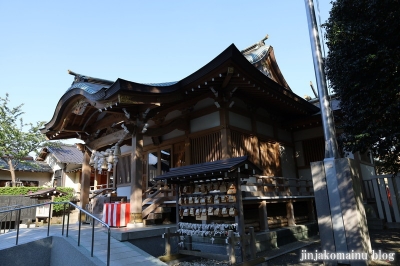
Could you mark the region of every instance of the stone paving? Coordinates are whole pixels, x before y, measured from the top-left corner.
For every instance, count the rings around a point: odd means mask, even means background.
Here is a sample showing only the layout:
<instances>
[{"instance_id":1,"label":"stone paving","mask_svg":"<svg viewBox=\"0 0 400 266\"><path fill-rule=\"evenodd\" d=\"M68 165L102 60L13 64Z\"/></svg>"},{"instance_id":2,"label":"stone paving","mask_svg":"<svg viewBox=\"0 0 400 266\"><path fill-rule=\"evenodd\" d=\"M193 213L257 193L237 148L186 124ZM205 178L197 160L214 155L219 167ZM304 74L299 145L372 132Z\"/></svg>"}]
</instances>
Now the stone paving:
<instances>
[{"instance_id":1,"label":"stone paving","mask_svg":"<svg viewBox=\"0 0 400 266\"><path fill-rule=\"evenodd\" d=\"M111 237L110 240L110 266L116 266L133 265L137 263L141 265L166 265L166 264L133 245L128 242L121 242ZM95 257L106 265L107 259L107 230L103 227L95 227L93 256ZM47 226L42 227L32 228L22 228L19 233L18 240L18 244L28 243L42 238L47 237ZM82 225L81 229L80 244L79 248L84 249L90 253L91 252L92 234L92 227L89 225ZM0 249L4 249L16 246L16 231L12 231L4 234L0 234ZM51 225L50 229L49 236L66 237L66 226L64 230L64 236L62 234L62 225ZM68 232L68 238L73 239L77 247L78 239L78 225L70 225Z\"/></svg>"},{"instance_id":2,"label":"stone paving","mask_svg":"<svg viewBox=\"0 0 400 266\"><path fill-rule=\"evenodd\" d=\"M323 261L314 261L300 262L301 250L307 250L308 252L321 251L321 247L317 237L308 240L282 246L278 249L265 252L265 254L257 254L268 257L268 265L289 265L312 266L323 265ZM168 265L133 245L128 242L121 242L111 237L110 260L110 265L114 266L125 265L133 265L138 262L141 265ZM373 251L391 252L395 253L395 261L379 260L371 261L369 265L400 265L400 229L386 229L384 230L370 230L371 243ZM107 257L107 232L105 228L101 227L95 227L94 256L106 265ZM47 236L47 226L29 229L21 229L18 240L18 244L27 243ZM80 247L90 253L91 251L91 241L92 227L89 225L82 225ZM16 231L9 232L11 233L0 234L0 249L4 249L15 246L16 242ZM78 224L70 225L68 233L70 238L77 246L78 232ZM57 236L66 237L66 228L64 231L64 236L62 236L62 230L61 225L52 225L50 229L50 236ZM120 233L129 229L124 229L120 228L113 231L114 237ZM192 262L187 265L204 265L204 261L198 264ZM186 265L182 263L173 265Z\"/></svg>"}]
</instances>

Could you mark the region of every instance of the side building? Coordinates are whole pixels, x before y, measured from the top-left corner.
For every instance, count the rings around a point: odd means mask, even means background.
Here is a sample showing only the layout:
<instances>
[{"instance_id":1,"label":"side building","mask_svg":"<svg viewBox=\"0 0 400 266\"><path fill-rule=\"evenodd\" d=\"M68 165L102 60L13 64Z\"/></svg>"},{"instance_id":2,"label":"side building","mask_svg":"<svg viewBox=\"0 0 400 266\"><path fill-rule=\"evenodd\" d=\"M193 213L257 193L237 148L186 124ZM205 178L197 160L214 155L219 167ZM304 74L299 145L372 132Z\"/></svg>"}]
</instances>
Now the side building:
<instances>
[{"instance_id":1,"label":"side building","mask_svg":"<svg viewBox=\"0 0 400 266\"><path fill-rule=\"evenodd\" d=\"M36 161L30 156L28 156L17 165L15 169L16 177L16 186L34 187L38 187L51 184L51 179L53 174L53 170L47 163ZM9 171L9 166L4 160L0 159L0 187L6 187L11 186L11 174Z\"/></svg>"}]
</instances>

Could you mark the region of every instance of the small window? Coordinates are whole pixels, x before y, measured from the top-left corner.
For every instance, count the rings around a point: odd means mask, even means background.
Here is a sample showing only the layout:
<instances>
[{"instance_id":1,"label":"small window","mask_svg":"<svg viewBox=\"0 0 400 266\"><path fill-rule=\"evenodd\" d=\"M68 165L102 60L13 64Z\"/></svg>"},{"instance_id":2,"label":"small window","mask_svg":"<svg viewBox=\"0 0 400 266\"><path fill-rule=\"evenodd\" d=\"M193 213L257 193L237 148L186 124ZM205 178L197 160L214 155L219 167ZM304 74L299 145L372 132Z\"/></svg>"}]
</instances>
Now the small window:
<instances>
[{"instance_id":1,"label":"small window","mask_svg":"<svg viewBox=\"0 0 400 266\"><path fill-rule=\"evenodd\" d=\"M160 160L161 166L161 174L163 174L170 171L169 170L171 165L171 149L165 149L161 150L161 156Z\"/></svg>"},{"instance_id":2,"label":"small window","mask_svg":"<svg viewBox=\"0 0 400 266\"><path fill-rule=\"evenodd\" d=\"M148 180L152 182L157 175L157 164L158 162L157 151L153 151L155 152L150 152L148 155Z\"/></svg>"}]
</instances>

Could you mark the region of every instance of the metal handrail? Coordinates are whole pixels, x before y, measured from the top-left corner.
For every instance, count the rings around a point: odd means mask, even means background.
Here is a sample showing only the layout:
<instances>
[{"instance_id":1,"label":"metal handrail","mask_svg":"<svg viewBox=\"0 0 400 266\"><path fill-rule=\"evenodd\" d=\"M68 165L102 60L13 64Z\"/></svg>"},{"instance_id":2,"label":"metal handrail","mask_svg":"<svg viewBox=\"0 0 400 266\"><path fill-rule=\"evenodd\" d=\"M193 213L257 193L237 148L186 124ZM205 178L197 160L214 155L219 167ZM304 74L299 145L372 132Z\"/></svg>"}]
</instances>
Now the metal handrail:
<instances>
[{"instance_id":1,"label":"metal handrail","mask_svg":"<svg viewBox=\"0 0 400 266\"><path fill-rule=\"evenodd\" d=\"M62 235L64 235L65 217L65 210L67 204L74 207L79 210L79 218L78 241L78 246L80 246L81 224L81 216L82 212L91 217L92 219L92 234L91 253L91 257L93 257L94 241L94 230L95 220L100 223L107 228L108 232L107 255L107 266L111 265L110 264L110 246L111 232L110 227L108 224L96 217L94 215L71 202L49 202L27 206L20 207L10 210L0 211L0 214L5 213L17 211L17 215L15 223L17 228L16 231L16 245L18 245L19 229L19 223L21 212L21 210L26 209L42 206L50 204L50 205L59 204L63 204L64 210L63 220L62 225ZM47 236L49 236L50 228L50 222L52 207L51 209L51 205L49 209L48 223ZM66 237L68 237L69 221L69 211L67 214L67 220Z\"/></svg>"},{"instance_id":2,"label":"metal handrail","mask_svg":"<svg viewBox=\"0 0 400 266\"><path fill-rule=\"evenodd\" d=\"M24 205L18 204L16 205L4 206L0 207L0 211L4 209L6 209L15 208L13 209L20 207Z\"/></svg>"},{"instance_id":3,"label":"metal handrail","mask_svg":"<svg viewBox=\"0 0 400 266\"><path fill-rule=\"evenodd\" d=\"M19 207L23 206L19 204L17 205L13 205L0 207L0 210L7 210L12 211ZM3 222L3 221L7 222L8 213L1 217L0 220L0 226ZM11 229L12 213L11 211L11 215L9 217L9 224L8 233ZM6 227L6 222L4 225L3 233L5 233ZM1 235L1 231L0 229L0 233Z\"/></svg>"}]
</instances>

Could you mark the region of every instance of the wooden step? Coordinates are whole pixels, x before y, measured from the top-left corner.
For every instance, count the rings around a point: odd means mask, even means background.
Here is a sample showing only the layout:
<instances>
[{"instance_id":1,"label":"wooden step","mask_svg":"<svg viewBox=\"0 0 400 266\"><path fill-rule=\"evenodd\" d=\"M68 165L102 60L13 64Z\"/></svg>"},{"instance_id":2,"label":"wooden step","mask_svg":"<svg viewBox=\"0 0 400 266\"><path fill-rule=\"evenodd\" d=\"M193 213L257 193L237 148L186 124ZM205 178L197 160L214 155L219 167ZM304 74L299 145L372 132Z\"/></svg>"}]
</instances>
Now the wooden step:
<instances>
[{"instance_id":1,"label":"wooden step","mask_svg":"<svg viewBox=\"0 0 400 266\"><path fill-rule=\"evenodd\" d=\"M154 213L162 213L160 214L165 213L169 213L171 212L171 208L169 207L159 206L161 207L157 207L153 212Z\"/></svg>"},{"instance_id":2,"label":"wooden step","mask_svg":"<svg viewBox=\"0 0 400 266\"><path fill-rule=\"evenodd\" d=\"M154 225L155 224L155 220L153 219L144 219L143 221L143 225Z\"/></svg>"},{"instance_id":3,"label":"wooden step","mask_svg":"<svg viewBox=\"0 0 400 266\"><path fill-rule=\"evenodd\" d=\"M158 219L162 219L162 213L150 213L147 217L147 219L152 220Z\"/></svg>"}]
</instances>

